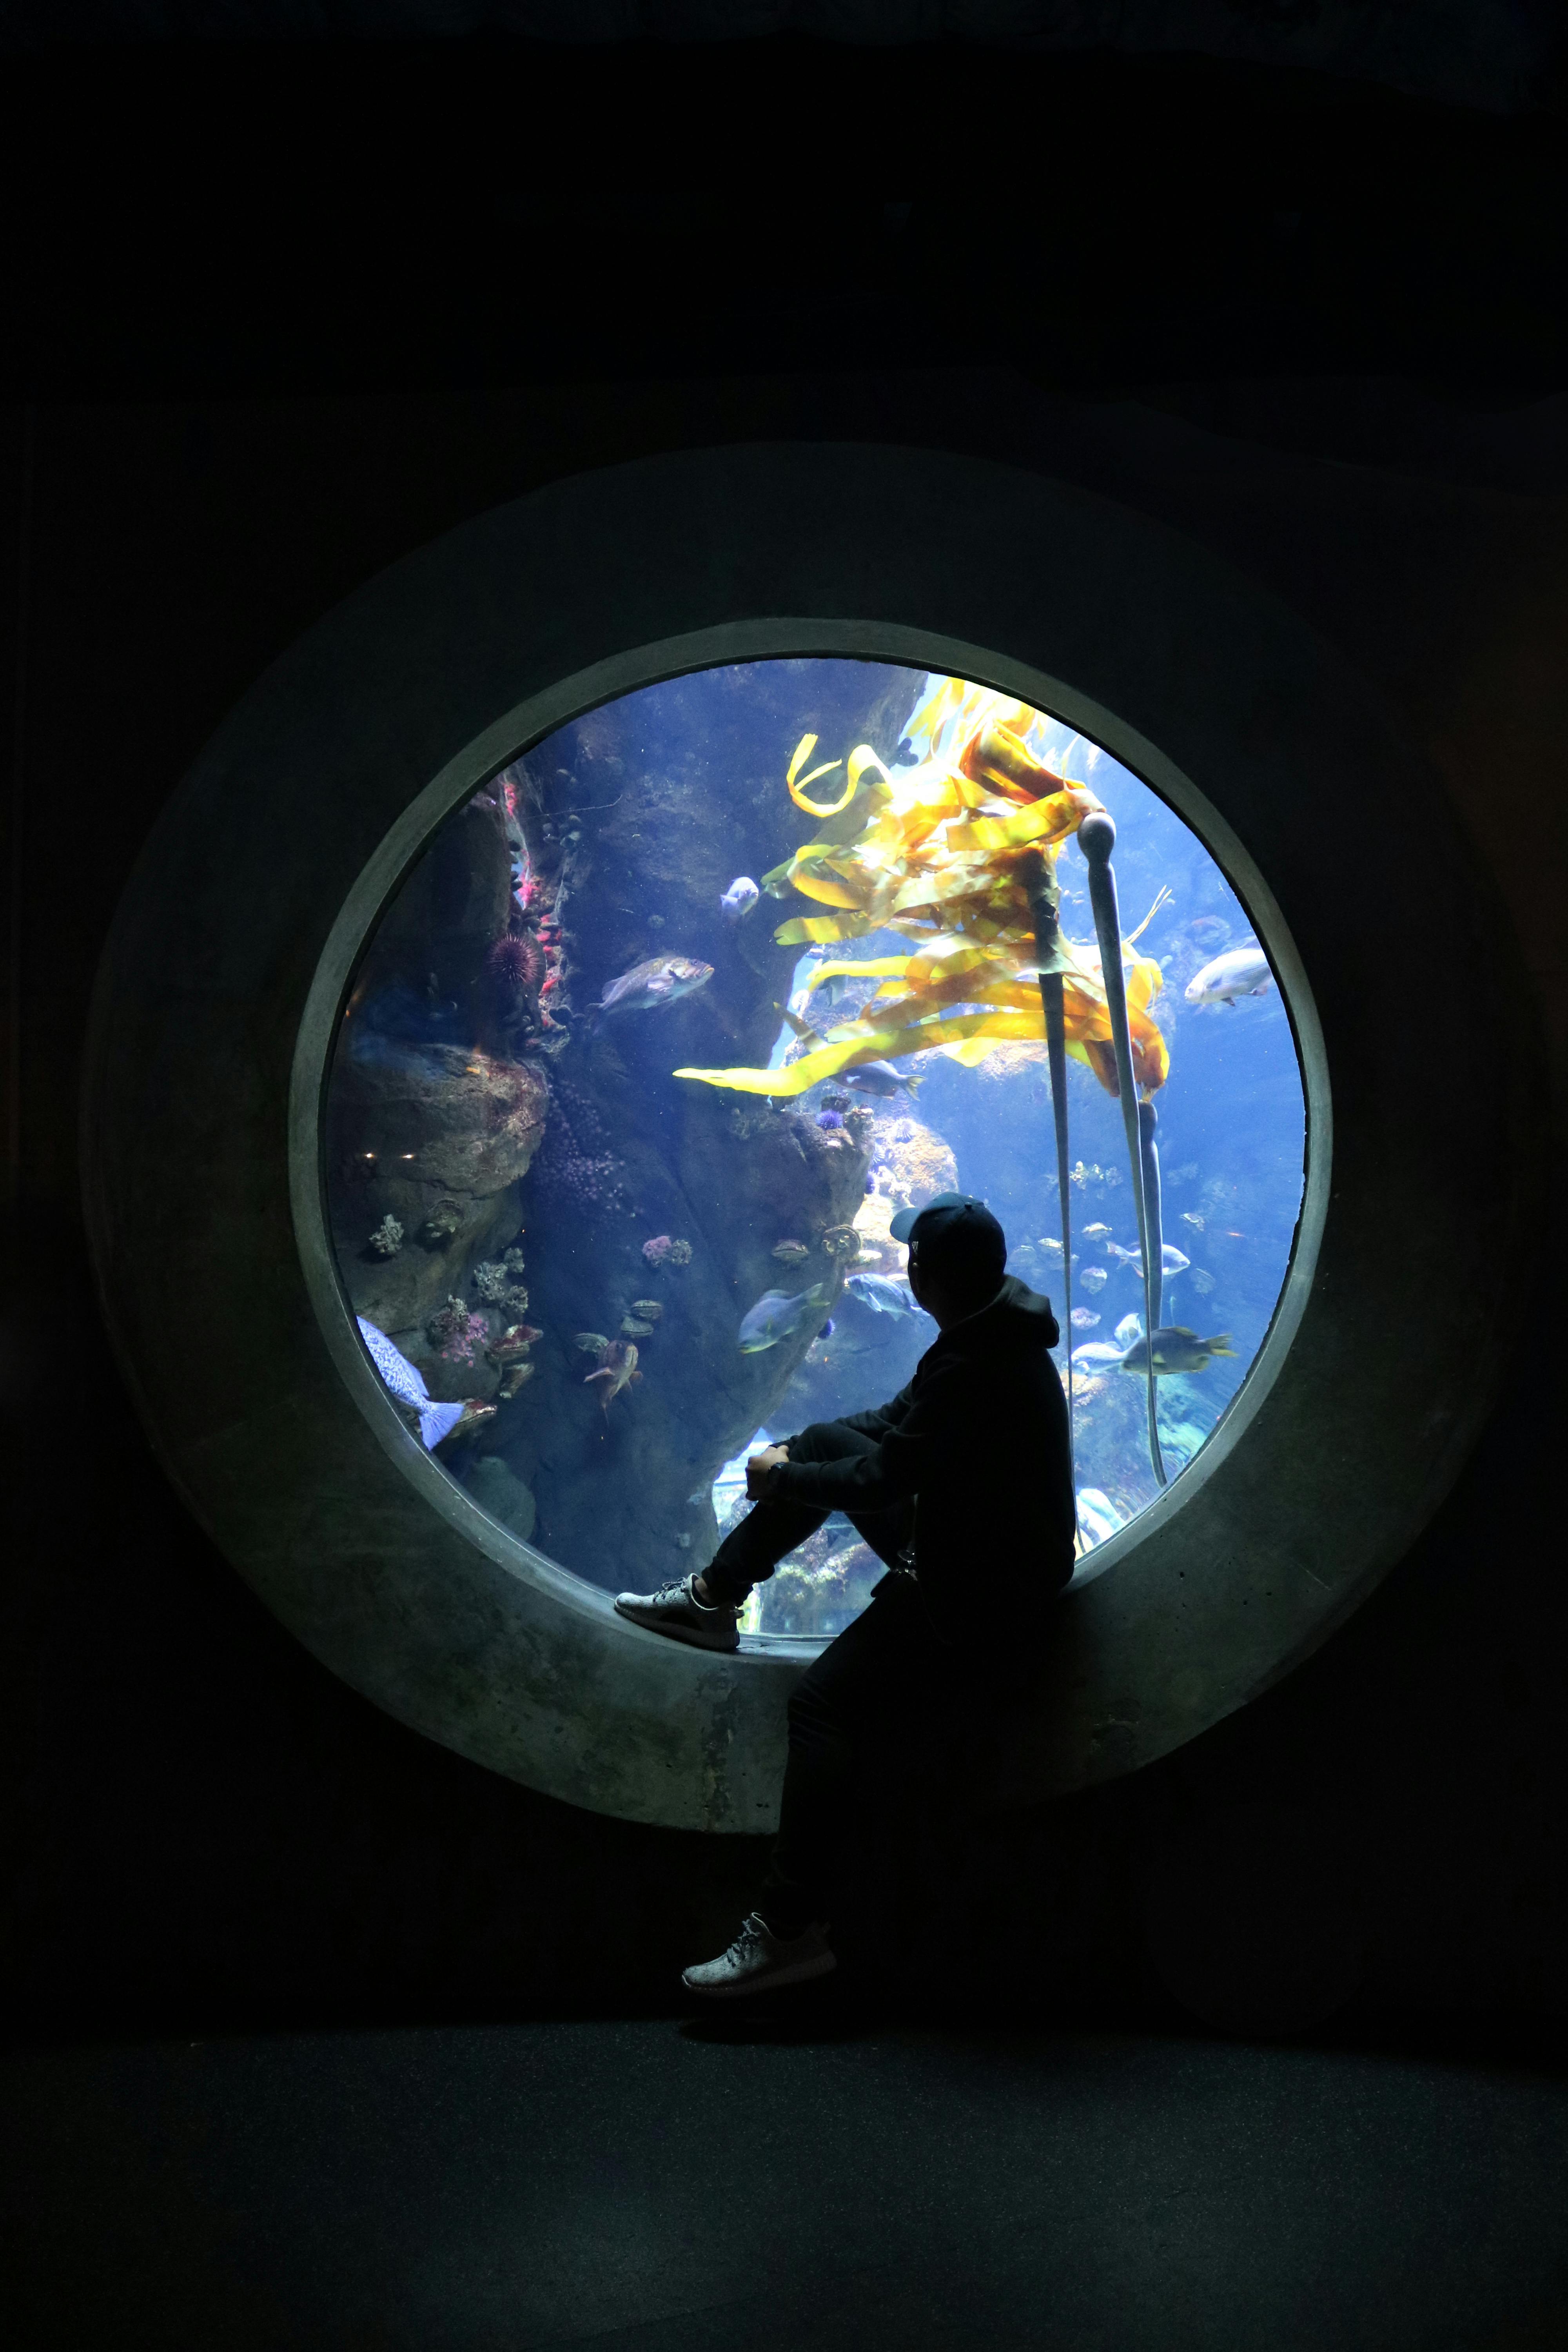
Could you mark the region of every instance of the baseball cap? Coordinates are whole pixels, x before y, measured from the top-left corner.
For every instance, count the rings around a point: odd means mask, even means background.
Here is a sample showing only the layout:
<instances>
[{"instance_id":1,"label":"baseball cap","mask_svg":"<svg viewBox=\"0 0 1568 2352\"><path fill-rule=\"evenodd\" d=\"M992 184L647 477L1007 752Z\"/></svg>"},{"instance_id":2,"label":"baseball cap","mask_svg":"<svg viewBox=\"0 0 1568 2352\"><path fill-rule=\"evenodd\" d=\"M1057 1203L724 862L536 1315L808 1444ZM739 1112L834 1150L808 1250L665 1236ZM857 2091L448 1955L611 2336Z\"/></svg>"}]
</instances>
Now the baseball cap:
<instances>
[{"instance_id":1,"label":"baseball cap","mask_svg":"<svg viewBox=\"0 0 1568 2352\"><path fill-rule=\"evenodd\" d=\"M994 1266L999 1277L1005 1265L1006 1245L1004 1229L981 1199L951 1192L939 1194L921 1207L901 1209L890 1219L889 1233L894 1240L919 1249L921 1264L964 1270Z\"/></svg>"}]
</instances>

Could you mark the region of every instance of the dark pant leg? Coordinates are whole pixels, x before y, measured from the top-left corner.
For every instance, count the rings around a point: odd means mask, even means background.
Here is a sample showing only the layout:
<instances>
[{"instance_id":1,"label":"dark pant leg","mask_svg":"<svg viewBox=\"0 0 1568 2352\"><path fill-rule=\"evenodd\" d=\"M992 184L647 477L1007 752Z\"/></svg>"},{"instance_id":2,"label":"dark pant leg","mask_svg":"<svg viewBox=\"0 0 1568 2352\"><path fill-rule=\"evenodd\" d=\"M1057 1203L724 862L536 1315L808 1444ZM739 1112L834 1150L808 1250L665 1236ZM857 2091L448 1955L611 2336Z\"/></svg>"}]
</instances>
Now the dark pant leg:
<instances>
[{"instance_id":1,"label":"dark pant leg","mask_svg":"<svg viewBox=\"0 0 1568 2352\"><path fill-rule=\"evenodd\" d=\"M824 1650L798 1683L788 1706L788 1749L776 1845L757 1909L779 1936L794 1936L813 1921L830 1916L836 1890L837 1867L860 1759L871 1744L918 1740L933 1726L942 1711L942 1649L931 1629L923 1597L912 1580L898 1577L886 1580L865 1612Z\"/></svg>"},{"instance_id":2,"label":"dark pant leg","mask_svg":"<svg viewBox=\"0 0 1568 2352\"><path fill-rule=\"evenodd\" d=\"M723 1539L702 1577L712 1600L731 1608L742 1606L753 1585L769 1578L781 1559L823 1525L829 1513L824 1509L790 1503L762 1502ZM819 1462L875 1451L879 1441L839 1422L813 1424L788 1443L791 1461ZM890 1564L910 1538L913 1510L907 1505L891 1511L849 1515L858 1532L879 1557Z\"/></svg>"}]
</instances>

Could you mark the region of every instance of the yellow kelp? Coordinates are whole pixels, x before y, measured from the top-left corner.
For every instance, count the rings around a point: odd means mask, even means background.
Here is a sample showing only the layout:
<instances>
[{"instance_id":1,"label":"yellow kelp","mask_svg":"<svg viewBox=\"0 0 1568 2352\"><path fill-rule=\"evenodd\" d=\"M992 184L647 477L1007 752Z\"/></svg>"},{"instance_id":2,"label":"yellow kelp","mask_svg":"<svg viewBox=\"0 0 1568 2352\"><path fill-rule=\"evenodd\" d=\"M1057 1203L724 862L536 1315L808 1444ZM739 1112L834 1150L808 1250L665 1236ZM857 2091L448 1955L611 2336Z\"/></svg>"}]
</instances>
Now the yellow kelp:
<instances>
[{"instance_id":1,"label":"yellow kelp","mask_svg":"<svg viewBox=\"0 0 1568 2352\"><path fill-rule=\"evenodd\" d=\"M1027 744L1039 718L1026 703L954 677L934 682L905 730L919 762L891 774L869 746L858 745L846 761L844 792L830 803L813 802L805 789L838 769L838 761L806 768L818 739L808 733L796 748L784 780L793 802L819 821L819 834L762 880L770 896L794 891L833 912L787 919L773 934L780 945L834 944L890 929L917 946L911 956L822 962L806 982L806 994L831 978L877 978L883 983L858 1019L838 1025L780 1069L679 1069L674 1075L753 1095L788 1098L847 1068L891 1056L940 1050L970 1066L1002 1044L1045 1037L1024 860L1042 853L1051 860L1100 802L1092 792L1049 771ZM1067 1046L1113 1095L1117 1088L1110 1016L1097 949L1068 946L1063 992ZM1123 948L1135 1081L1145 1097L1163 1085L1169 1068L1165 1041L1149 1010L1162 982L1158 963L1131 954L1131 940Z\"/></svg>"}]
</instances>

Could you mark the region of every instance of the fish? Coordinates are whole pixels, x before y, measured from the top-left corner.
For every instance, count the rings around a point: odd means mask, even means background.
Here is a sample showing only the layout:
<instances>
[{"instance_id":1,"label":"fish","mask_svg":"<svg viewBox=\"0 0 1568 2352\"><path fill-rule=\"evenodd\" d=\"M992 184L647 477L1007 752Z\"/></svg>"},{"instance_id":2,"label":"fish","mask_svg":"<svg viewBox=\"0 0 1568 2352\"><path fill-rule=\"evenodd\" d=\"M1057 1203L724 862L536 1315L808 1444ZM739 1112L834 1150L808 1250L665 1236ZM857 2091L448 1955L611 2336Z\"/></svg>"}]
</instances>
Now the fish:
<instances>
[{"instance_id":1,"label":"fish","mask_svg":"<svg viewBox=\"0 0 1568 2352\"><path fill-rule=\"evenodd\" d=\"M793 1335L826 1301L827 1285L818 1282L803 1293L791 1295L772 1289L756 1301L742 1318L739 1331L739 1343L742 1353L762 1352Z\"/></svg>"},{"instance_id":2,"label":"fish","mask_svg":"<svg viewBox=\"0 0 1568 2352\"><path fill-rule=\"evenodd\" d=\"M1071 1362L1077 1367L1122 1364L1122 1349L1103 1341L1088 1343L1072 1350Z\"/></svg>"},{"instance_id":3,"label":"fish","mask_svg":"<svg viewBox=\"0 0 1568 2352\"><path fill-rule=\"evenodd\" d=\"M1121 1360L1123 1370L1145 1374L1152 1360L1155 1375L1194 1374L1203 1371L1213 1358L1237 1355L1227 1334L1204 1339L1187 1327L1167 1326L1156 1329L1150 1340L1140 1339L1131 1344Z\"/></svg>"},{"instance_id":4,"label":"fish","mask_svg":"<svg viewBox=\"0 0 1568 2352\"><path fill-rule=\"evenodd\" d=\"M1141 1319L1136 1314L1130 1314L1121 1318L1115 1328L1113 1336L1120 1348L1125 1349L1143 1336Z\"/></svg>"},{"instance_id":5,"label":"fish","mask_svg":"<svg viewBox=\"0 0 1568 2352\"><path fill-rule=\"evenodd\" d=\"M1173 1276L1185 1270L1192 1261L1173 1244L1166 1243L1162 1245L1162 1267L1165 1276ZM1143 1271L1143 1259L1141 1252L1125 1248L1112 1241L1105 1244L1107 1252L1127 1265L1141 1278Z\"/></svg>"},{"instance_id":6,"label":"fish","mask_svg":"<svg viewBox=\"0 0 1568 2352\"><path fill-rule=\"evenodd\" d=\"M471 1398L463 1402L458 1420L433 1444L440 1444L454 1437L471 1437L498 1414L499 1407L493 1403L487 1403Z\"/></svg>"},{"instance_id":7,"label":"fish","mask_svg":"<svg viewBox=\"0 0 1568 2352\"><path fill-rule=\"evenodd\" d=\"M833 1336L835 1328L835 1321L830 1316L821 1327L816 1336L818 1339L826 1339Z\"/></svg>"},{"instance_id":8,"label":"fish","mask_svg":"<svg viewBox=\"0 0 1568 2352\"><path fill-rule=\"evenodd\" d=\"M1205 1218L1202 1213L1184 1211L1181 1214L1182 1221L1186 1223L1197 1232L1204 1232L1205 1225Z\"/></svg>"},{"instance_id":9,"label":"fish","mask_svg":"<svg viewBox=\"0 0 1568 2352\"><path fill-rule=\"evenodd\" d=\"M787 1265L796 1265L803 1262L810 1254L808 1246L795 1240L786 1239L775 1244L770 1254L775 1260Z\"/></svg>"},{"instance_id":10,"label":"fish","mask_svg":"<svg viewBox=\"0 0 1568 2352\"><path fill-rule=\"evenodd\" d=\"M608 1342L599 1369L586 1376L584 1384L601 1383L600 1401L602 1411L607 1415L609 1402L631 1384L643 1378L637 1369L638 1352L637 1345L631 1339Z\"/></svg>"},{"instance_id":11,"label":"fish","mask_svg":"<svg viewBox=\"0 0 1568 2352\"><path fill-rule=\"evenodd\" d=\"M1092 1265L1082 1267L1079 1278L1081 1286L1092 1296L1103 1287L1109 1277L1107 1269L1097 1265Z\"/></svg>"},{"instance_id":12,"label":"fish","mask_svg":"<svg viewBox=\"0 0 1568 2352\"><path fill-rule=\"evenodd\" d=\"M1079 1305L1071 1310L1070 1320L1074 1328L1086 1330L1095 1328L1102 1321L1100 1315Z\"/></svg>"},{"instance_id":13,"label":"fish","mask_svg":"<svg viewBox=\"0 0 1568 2352\"><path fill-rule=\"evenodd\" d=\"M712 977L713 966L676 953L646 960L608 984L599 1003L592 1009L602 1017L612 1013L660 1008L702 987Z\"/></svg>"},{"instance_id":14,"label":"fish","mask_svg":"<svg viewBox=\"0 0 1568 2352\"><path fill-rule=\"evenodd\" d=\"M1110 1235L1111 1229L1108 1224L1102 1222L1094 1222L1081 1228L1081 1237L1092 1241L1097 1241Z\"/></svg>"},{"instance_id":15,"label":"fish","mask_svg":"<svg viewBox=\"0 0 1568 2352\"><path fill-rule=\"evenodd\" d=\"M1264 994L1273 983L1272 971L1260 947L1247 947L1226 951L1205 965L1185 986L1184 996L1187 1003L1199 1005L1234 1003L1242 996Z\"/></svg>"},{"instance_id":16,"label":"fish","mask_svg":"<svg viewBox=\"0 0 1568 2352\"><path fill-rule=\"evenodd\" d=\"M466 1408L461 1402L437 1402L430 1399L425 1380L413 1363L399 1351L386 1335L363 1317L355 1318L369 1355L389 1392L417 1422L419 1438L428 1452L450 1435L463 1419Z\"/></svg>"},{"instance_id":17,"label":"fish","mask_svg":"<svg viewBox=\"0 0 1568 2352\"><path fill-rule=\"evenodd\" d=\"M847 1276L845 1288L876 1312L896 1316L915 1317L925 1312L916 1303L908 1286L879 1274L857 1271Z\"/></svg>"},{"instance_id":18,"label":"fish","mask_svg":"<svg viewBox=\"0 0 1568 2352\"><path fill-rule=\"evenodd\" d=\"M843 1083L852 1089L872 1097L885 1099L893 1097L901 1089L912 1094L921 1083L919 1077L902 1076L886 1060L874 1060L853 1067L843 1073Z\"/></svg>"},{"instance_id":19,"label":"fish","mask_svg":"<svg viewBox=\"0 0 1568 2352\"><path fill-rule=\"evenodd\" d=\"M759 901L761 894L758 884L749 876L737 876L721 898L720 906L725 920L732 924L739 922L751 913Z\"/></svg>"}]
</instances>

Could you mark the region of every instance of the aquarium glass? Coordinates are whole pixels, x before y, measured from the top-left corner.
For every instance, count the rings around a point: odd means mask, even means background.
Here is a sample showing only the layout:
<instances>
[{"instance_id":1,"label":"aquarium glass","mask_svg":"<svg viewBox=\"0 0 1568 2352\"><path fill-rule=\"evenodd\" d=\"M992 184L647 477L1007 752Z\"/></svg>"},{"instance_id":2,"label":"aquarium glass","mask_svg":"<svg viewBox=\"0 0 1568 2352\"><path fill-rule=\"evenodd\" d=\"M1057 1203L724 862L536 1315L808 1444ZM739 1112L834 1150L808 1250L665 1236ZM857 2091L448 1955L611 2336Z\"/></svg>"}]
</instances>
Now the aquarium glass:
<instances>
[{"instance_id":1,"label":"aquarium glass","mask_svg":"<svg viewBox=\"0 0 1568 2352\"><path fill-rule=\"evenodd\" d=\"M412 1435L496 1522L597 1588L647 1591L706 1563L745 1503L745 1455L756 1445L894 1397L937 1332L910 1297L890 1218L947 1189L984 1198L1006 1229L1010 1273L1051 1297L1065 1326L1056 1361L1072 1385L1080 1553L1087 1554L1153 1502L1144 1290L1134 1193L1079 823L1098 805L1111 814L1134 1081L1157 1111L1163 1290L1152 1353L1163 1473L1175 1480L1220 1425L1264 1342L1287 1273L1302 1192L1306 1108L1289 1020L1243 904L1197 834L1101 744L997 691L883 663L814 657L714 667L637 690L572 721L518 757L447 819L409 869L366 944L341 1021L326 1098L323 1181L342 1285L371 1360ZM832 1636L863 1607L884 1563L835 1515L754 1591L742 1625L752 1635ZM1064 1221L1035 937L1021 892L1031 857L1056 876L1063 934L1072 1321L1064 1317Z\"/></svg>"}]
</instances>

